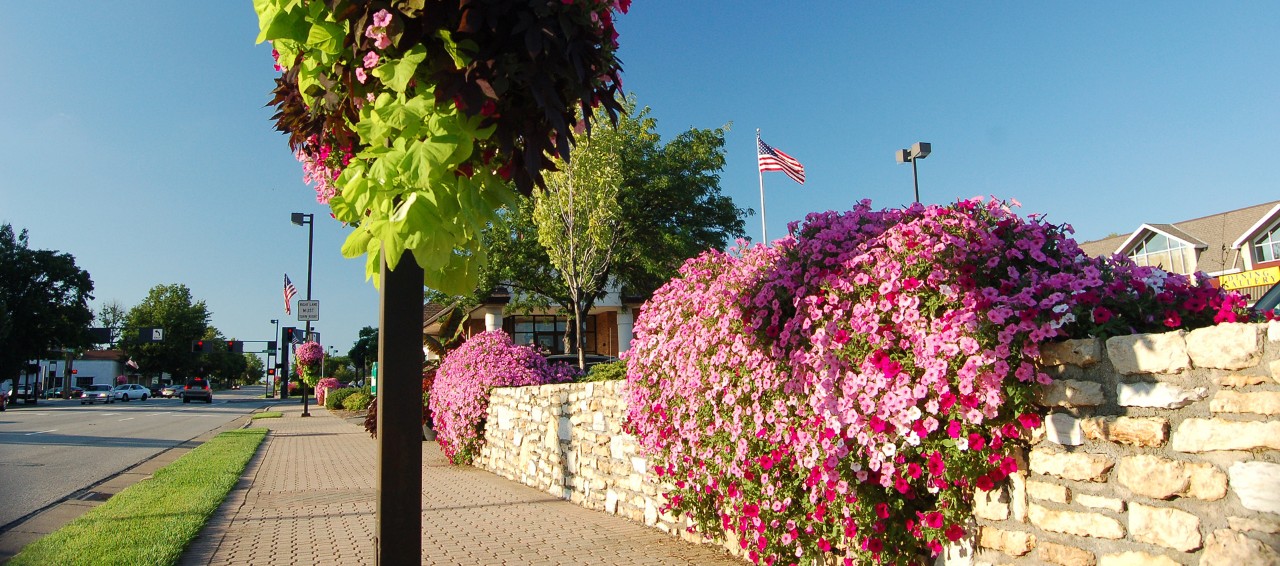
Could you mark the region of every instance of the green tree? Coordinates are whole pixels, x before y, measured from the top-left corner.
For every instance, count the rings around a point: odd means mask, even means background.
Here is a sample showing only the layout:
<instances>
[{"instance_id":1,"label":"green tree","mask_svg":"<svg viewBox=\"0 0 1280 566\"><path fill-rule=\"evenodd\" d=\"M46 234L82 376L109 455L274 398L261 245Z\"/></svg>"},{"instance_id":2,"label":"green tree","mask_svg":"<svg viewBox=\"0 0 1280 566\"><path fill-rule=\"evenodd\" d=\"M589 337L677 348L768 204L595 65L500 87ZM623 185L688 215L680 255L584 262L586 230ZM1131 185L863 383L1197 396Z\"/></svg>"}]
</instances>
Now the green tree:
<instances>
[{"instance_id":1,"label":"green tree","mask_svg":"<svg viewBox=\"0 0 1280 566\"><path fill-rule=\"evenodd\" d=\"M563 280L576 328L574 339L580 367L584 367L586 315L599 294L603 292L620 244L624 239L622 213L618 203L618 193L621 182L620 152L623 134L619 130L600 127L589 140L580 141L571 154L571 161L558 163L559 170L546 175L547 189L535 191L533 218L539 241L547 253L551 265Z\"/></svg>"},{"instance_id":2,"label":"green tree","mask_svg":"<svg viewBox=\"0 0 1280 566\"><path fill-rule=\"evenodd\" d=\"M243 378L242 383L246 384L255 384L261 382L265 376L265 363L259 355L255 354L243 354L245 362L244 370L242 376Z\"/></svg>"},{"instance_id":3,"label":"green tree","mask_svg":"<svg viewBox=\"0 0 1280 566\"><path fill-rule=\"evenodd\" d=\"M100 307L95 319L98 326L105 328L111 333L112 340L108 345L108 349L113 349L118 347L123 337L122 330L127 318L127 312L118 300L110 300L103 303Z\"/></svg>"},{"instance_id":4,"label":"green tree","mask_svg":"<svg viewBox=\"0 0 1280 566\"><path fill-rule=\"evenodd\" d=\"M189 288L181 284L161 284L153 287L145 299L129 311L124 326L124 337L135 339L123 341L123 351L138 364L140 371L150 373L166 372L176 381L197 373L200 369L200 361L197 355L191 352L191 342L205 338L209 326L210 314L204 301L194 301ZM150 327L161 328L164 332L164 342L136 342L139 331Z\"/></svg>"},{"instance_id":5,"label":"green tree","mask_svg":"<svg viewBox=\"0 0 1280 566\"><path fill-rule=\"evenodd\" d=\"M649 108L637 111L633 100L625 104L627 111L613 128L599 124L592 139L612 129L620 166L621 186L617 198L622 214L621 234L626 234L616 249L616 256L607 276L617 282L625 296L647 296L672 277L685 260L709 249L722 249L744 234L743 216L751 211L737 208L730 198L720 193L719 174L724 165L724 141L727 128L691 129L664 144L656 132L656 120L649 116ZM464 298L464 304L477 305L495 286L509 286L514 293L510 309L525 310L556 305L572 313L572 300L562 278L540 241L530 198L504 210L501 223L493 225L484 235L491 262L476 295ZM443 303L450 299L435 298Z\"/></svg>"},{"instance_id":6,"label":"green tree","mask_svg":"<svg viewBox=\"0 0 1280 566\"><path fill-rule=\"evenodd\" d=\"M216 327L208 326L202 337L206 345L204 353L198 355L197 360L198 372L212 377L226 385L232 385L243 376L247 363L244 355L234 353L230 351L226 343L228 339Z\"/></svg>"},{"instance_id":7,"label":"green tree","mask_svg":"<svg viewBox=\"0 0 1280 566\"><path fill-rule=\"evenodd\" d=\"M377 359L378 351L378 329L367 326L360 329L357 340L349 351L348 356L355 367L360 369L361 377L368 376L368 366Z\"/></svg>"},{"instance_id":8,"label":"green tree","mask_svg":"<svg viewBox=\"0 0 1280 566\"><path fill-rule=\"evenodd\" d=\"M87 329L94 316L87 303L92 299L93 283L88 272L78 267L72 255L49 250L30 250L27 230L16 233L11 224L0 225L0 345L0 379L15 379L28 360L45 356L51 348L82 348L88 345Z\"/></svg>"}]
</instances>

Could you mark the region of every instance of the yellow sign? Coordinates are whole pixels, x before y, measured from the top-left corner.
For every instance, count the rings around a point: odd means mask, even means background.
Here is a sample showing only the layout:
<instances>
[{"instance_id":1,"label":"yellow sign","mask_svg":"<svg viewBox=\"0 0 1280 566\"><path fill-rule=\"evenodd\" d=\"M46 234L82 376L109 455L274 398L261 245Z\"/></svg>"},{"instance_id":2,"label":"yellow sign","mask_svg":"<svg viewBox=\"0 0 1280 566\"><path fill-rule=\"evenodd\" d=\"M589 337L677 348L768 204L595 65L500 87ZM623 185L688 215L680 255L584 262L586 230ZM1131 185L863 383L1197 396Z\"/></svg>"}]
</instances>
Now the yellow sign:
<instances>
[{"instance_id":1,"label":"yellow sign","mask_svg":"<svg viewBox=\"0 0 1280 566\"><path fill-rule=\"evenodd\" d=\"M1271 268L1260 269L1219 276L1219 281L1222 289L1227 290L1231 290L1249 287L1272 285L1280 282L1280 267L1269 267Z\"/></svg>"}]
</instances>

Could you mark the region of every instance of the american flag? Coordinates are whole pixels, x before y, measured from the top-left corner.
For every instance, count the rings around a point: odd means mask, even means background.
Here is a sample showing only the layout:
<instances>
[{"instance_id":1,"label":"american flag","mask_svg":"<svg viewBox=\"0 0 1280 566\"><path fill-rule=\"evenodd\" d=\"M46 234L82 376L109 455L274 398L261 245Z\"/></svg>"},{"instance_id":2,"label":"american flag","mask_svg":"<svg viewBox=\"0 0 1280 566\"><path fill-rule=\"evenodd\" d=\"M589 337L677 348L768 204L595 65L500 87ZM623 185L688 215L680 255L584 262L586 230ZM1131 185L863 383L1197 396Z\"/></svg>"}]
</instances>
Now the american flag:
<instances>
[{"instance_id":1,"label":"american flag","mask_svg":"<svg viewBox=\"0 0 1280 566\"><path fill-rule=\"evenodd\" d=\"M770 146L757 137L758 147L758 166L760 171L782 171L799 184L803 184L805 179L804 167L799 161L783 152Z\"/></svg>"},{"instance_id":2,"label":"american flag","mask_svg":"<svg viewBox=\"0 0 1280 566\"><path fill-rule=\"evenodd\" d=\"M297 289L286 274L284 276L284 285L283 294L286 314L291 314L291 300L297 294Z\"/></svg>"}]
</instances>

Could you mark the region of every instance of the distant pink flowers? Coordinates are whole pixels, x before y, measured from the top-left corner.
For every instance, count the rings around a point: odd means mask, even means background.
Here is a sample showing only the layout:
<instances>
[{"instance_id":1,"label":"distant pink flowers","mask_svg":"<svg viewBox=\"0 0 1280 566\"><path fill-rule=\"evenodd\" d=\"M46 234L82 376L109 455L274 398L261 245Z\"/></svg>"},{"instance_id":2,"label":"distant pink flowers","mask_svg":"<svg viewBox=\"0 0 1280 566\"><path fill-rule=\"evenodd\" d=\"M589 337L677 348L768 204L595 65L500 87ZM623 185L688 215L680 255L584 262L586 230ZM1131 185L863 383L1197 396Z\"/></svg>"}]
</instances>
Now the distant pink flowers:
<instances>
[{"instance_id":1,"label":"distant pink flowers","mask_svg":"<svg viewBox=\"0 0 1280 566\"><path fill-rule=\"evenodd\" d=\"M468 464L479 453L483 432L483 422L488 406L490 389L494 387L534 385L567 381L570 375L563 371L553 371L544 357L531 347L515 345L507 334L499 330L472 336L462 346L446 355L438 370L429 396L430 409L441 447L453 464Z\"/></svg>"},{"instance_id":2,"label":"distant pink flowers","mask_svg":"<svg viewBox=\"0 0 1280 566\"><path fill-rule=\"evenodd\" d=\"M1242 303L1206 285L1117 258L1093 259L1083 255L1065 227L1016 216L1002 201L973 199L951 205L875 211L866 200L849 212L812 214L777 245L708 253L685 264L679 277L657 291L637 320L628 362L628 426L649 456L654 471L675 488L668 493L668 509L733 532L754 561L783 564L829 551L854 563L922 561L964 534L974 489L993 489L1018 469L1012 445L1042 421L1029 404L1031 388L1050 379L1035 366L1040 343L1062 337L1147 331L1249 316Z\"/></svg>"}]
</instances>

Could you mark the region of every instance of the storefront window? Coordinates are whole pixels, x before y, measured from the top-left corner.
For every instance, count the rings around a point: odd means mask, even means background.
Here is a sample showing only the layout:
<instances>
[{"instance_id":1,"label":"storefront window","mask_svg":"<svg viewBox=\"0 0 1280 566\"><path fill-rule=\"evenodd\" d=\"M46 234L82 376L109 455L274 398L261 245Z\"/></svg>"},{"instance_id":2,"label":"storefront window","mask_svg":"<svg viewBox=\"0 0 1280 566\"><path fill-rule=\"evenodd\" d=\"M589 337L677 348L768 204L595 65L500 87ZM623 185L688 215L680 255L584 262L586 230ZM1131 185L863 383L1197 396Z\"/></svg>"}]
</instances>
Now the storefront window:
<instances>
[{"instance_id":1,"label":"storefront window","mask_svg":"<svg viewBox=\"0 0 1280 566\"><path fill-rule=\"evenodd\" d=\"M569 322L566 318L549 315L533 315L529 316L514 316L506 317L508 330L511 334L515 343L521 345L534 345L546 354L556 354L573 353L573 351L566 352L564 345L564 336ZM587 316L586 349L586 353L596 353L596 333L595 316Z\"/></svg>"}]
</instances>

